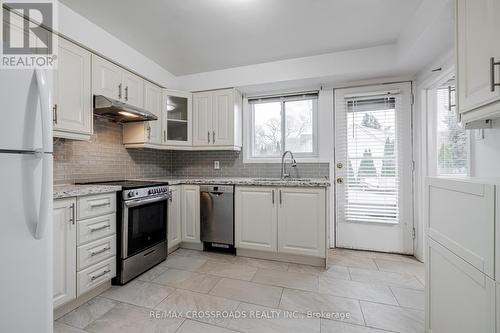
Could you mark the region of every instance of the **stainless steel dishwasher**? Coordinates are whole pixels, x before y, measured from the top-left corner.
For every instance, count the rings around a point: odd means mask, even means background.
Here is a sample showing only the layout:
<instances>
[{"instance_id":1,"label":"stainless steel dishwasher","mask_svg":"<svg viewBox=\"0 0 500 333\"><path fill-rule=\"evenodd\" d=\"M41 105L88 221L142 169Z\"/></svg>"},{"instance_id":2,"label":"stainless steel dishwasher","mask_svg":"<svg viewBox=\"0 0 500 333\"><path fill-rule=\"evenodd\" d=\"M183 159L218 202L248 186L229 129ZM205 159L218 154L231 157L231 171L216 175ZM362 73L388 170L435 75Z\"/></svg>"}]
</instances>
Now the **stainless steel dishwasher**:
<instances>
[{"instance_id":1,"label":"stainless steel dishwasher","mask_svg":"<svg viewBox=\"0 0 500 333\"><path fill-rule=\"evenodd\" d=\"M234 186L222 185L204 185L200 187L200 218L201 240L204 244L205 249L221 249L230 250L234 249Z\"/></svg>"}]
</instances>

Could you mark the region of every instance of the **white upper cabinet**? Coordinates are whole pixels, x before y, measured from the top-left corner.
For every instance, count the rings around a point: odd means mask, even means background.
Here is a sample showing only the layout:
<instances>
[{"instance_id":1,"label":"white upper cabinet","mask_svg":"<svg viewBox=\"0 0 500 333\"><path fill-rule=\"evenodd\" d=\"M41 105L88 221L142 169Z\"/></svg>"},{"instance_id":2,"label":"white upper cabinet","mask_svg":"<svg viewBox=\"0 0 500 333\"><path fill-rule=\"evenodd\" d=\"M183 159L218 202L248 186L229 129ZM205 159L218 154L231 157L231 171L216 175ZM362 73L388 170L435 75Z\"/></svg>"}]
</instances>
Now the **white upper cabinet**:
<instances>
[{"instance_id":1,"label":"white upper cabinet","mask_svg":"<svg viewBox=\"0 0 500 333\"><path fill-rule=\"evenodd\" d=\"M241 149L242 135L242 96L236 89L225 89L206 92L202 92L193 94L194 112L194 137L193 144L194 148L219 150L223 149L232 150L237 150Z\"/></svg>"},{"instance_id":2,"label":"white upper cabinet","mask_svg":"<svg viewBox=\"0 0 500 333\"><path fill-rule=\"evenodd\" d=\"M500 0L456 0L456 39L458 106L462 119L465 123L477 120L491 119L500 117L500 44L498 40L500 33Z\"/></svg>"},{"instance_id":3,"label":"white upper cabinet","mask_svg":"<svg viewBox=\"0 0 500 333\"><path fill-rule=\"evenodd\" d=\"M140 145L137 147L143 147L143 145L148 145L159 146L162 142L163 139L162 134L161 112L162 104L162 89L154 84L148 82L144 82L144 89L143 87L144 94L143 98L144 100L143 104L145 109L155 115L159 119L155 121L123 123L123 143L128 147L131 145Z\"/></svg>"},{"instance_id":4,"label":"white upper cabinet","mask_svg":"<svg viewBox=\"0 0 500 333\"><path fill-rule=\"evenodd\" d=\"M278 219L277 212L277 189L270 187L237 187L235 193L235 246L239 249L246 249L273 252L277 252L277 223Z\"/></svg>"},{"instance_id":5,"label":"white upper cabinet","mask_svg":"<svg viewBox=\"0 0 500 333\"><path fill-rule=\"evenodd\" d=\"M181 242L182 238L181 225L182 227L182 186L181 185L177 186L169 186L170 196L169 200L168 213L168 244L169 250L176 246Z\"/></svg>"},{"instance_id":6,"label":"white upper cabinet","mask_svg":"<svg viewBox=\"0 0 500 333\"><path fill-rule=\"evenodd\" d=\"M278 225L278 252L285 253L303 255L325 258L325 243L326 213L325 188L279 188Z\"/></svg>"},{"instance_id":7,"label":"white upper cabinet","mask_svg":"<svg viewBox=\"0 0 500 333\"><path fill-rule=\"evenodd\" d=\"M124 71L122 76L123 92L123 101L128 104L141 108L143 107L147 108L145 104L147 101L144 96L146 92L145 89L152 85L147 83L144 80L136 75L126 71ZM153 103L157 103L156 101Z\"/></svg>"},{"instance_id":8,"label":"white upper cabinet","mask_svg":"<svg viewBox=\"0 0 500 333\"><path fill-rule=\"evenodd\" d=\"M53 214L53 302L54 308L58 307L76 298L76 254L77 232L75 211L76 201L73 197L72 199L67 199L54 201Z\"/></svg>"},{"instance_id":9,"label":"white upper cabinet","mask_svg":"<svg viewBox=\"0 0 500 333\"><path fill-rule=\"evenodd\" d=\"M93 107L93 99L91 87L91 79L92 75L91 64L91 53L84 49L62 38L59 38L58 49L58 67L54 74L54 113L53 117L54 127L54 137L58 137L81 140L89 140L92 133Z\"/></svg>"},{"instance_id":10,"label":"white upper cabinet","mask_svg":"<svg viewBox=\"0 0 500 333\"><path fill-rule=\"evenodd\" d=\"M92 56L93 77L93 89L94 95L101 95L112 98L117 100L121 100L123 96L123 86L122 82L123 70L118 66L95 55Z\"/></svg>"},{"instance_id":11,"label":"white upper cabinet","mask_svg":"<svg viewBox=\"0 0 500 333\"><path fill-rule=\"evenodd\" d=\"M187 92L164 90L162 110L162 144L170 146L192 146L192 94Z\"/></svg>"},{"instance_id":12,"label":"white upper cabinet","mask_svg":"<svg viewBox=\"0 0 500 333\"><path fill-rule=\"evenodd\" d=\"M193 129L194 134L193 143L194 146L210 146L211 142L212 128L212 94L209 92L205 92L201 93L197 93L193 95L194 113L194 120L193 124L194 130Z\"/></svg>"},{"instance_id":13,"label":"white upper cabinet","mask_svg":"<svg viewBox=\"0 0 500 333\"><path fill-rule=\"evenodd\" d=\"M141 108L144 106L144 80L138 76L114 64L95 55L92 56L93 65L93 89L94 95L101 95Z\"/></svg>"}]
</instances>

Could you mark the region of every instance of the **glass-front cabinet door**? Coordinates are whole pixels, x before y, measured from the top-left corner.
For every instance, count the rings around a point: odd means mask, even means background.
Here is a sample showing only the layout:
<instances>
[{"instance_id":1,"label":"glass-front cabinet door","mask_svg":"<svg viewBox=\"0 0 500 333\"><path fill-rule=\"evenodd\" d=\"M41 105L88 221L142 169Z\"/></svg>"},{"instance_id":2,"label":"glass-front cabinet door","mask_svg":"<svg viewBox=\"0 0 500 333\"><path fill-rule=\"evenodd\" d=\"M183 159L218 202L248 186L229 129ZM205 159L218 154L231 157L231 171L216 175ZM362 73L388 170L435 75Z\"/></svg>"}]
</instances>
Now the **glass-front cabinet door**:
<instances>
[{"instance_id":1,"label":"glass-front cabinet door","mask_svg":"<svg viewBox=\"0 0 500 333\"><path fill-rule=\"evenodd\" d=\"M169 90L165 90L164 92L162 116L162 141L164 145L179 146L192 145L192 137L191 133L192 127L192 93Z\"/></svg>"}]
</instances>

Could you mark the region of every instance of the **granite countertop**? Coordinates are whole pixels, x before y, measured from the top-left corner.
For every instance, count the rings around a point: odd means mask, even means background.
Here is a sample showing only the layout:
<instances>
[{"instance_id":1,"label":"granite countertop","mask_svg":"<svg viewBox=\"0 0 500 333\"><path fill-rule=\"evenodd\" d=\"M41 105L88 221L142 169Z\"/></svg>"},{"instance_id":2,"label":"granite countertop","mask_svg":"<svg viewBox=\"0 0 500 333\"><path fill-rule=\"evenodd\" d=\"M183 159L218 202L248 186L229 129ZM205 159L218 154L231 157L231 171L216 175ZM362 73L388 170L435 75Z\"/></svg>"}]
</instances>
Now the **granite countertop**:
<instances>
[{"instance_id":1,"label":"granite countertop","mask_svg":"<svg viewBox=\"0 0 500 333\"><path fill-rule=\"evenodd\" d=\"M197 185L208 185L212 184L223 185L237 185L260 186L307 187L328 187L331 185L330 180L318 178L300 178L296 179L292 178L288 180L282 180L278 178L224 178L152 178L147 180L166 182L170 185L188 184Z\"/></svg>"},{"instance_id":2,"label":"granite countertop","mask_svg":"<svg viewBox=\"0 0 500 333\"><path fill-rule=\"evenodd\" d=\"M171 185L189 184L194 185L209 185L213 184L222 185L236 185L259 186L306 187L329 187L331 183L326 179L302 178L297 179L283 180L276 178L149 178L136 180L147 180L152 181L165 182ZM67 184L65 185L54 185L53 198L57 199L80 196L120 191L122 187L111 185L75 185Z\"/></svg>"},{"instance_id":3,"label":"granite countertop","mask_svg":"<svg viewBox=\"0 0 500 333\"><path fill-rule=\"evenodd\" d=\"M70 197L82 196L103 193L115 192L121 190L121 186L101 185L74 185L68 184L66 185L54 185L53 192L53 199L58 199Z\"/></svg>"}]
</instances>

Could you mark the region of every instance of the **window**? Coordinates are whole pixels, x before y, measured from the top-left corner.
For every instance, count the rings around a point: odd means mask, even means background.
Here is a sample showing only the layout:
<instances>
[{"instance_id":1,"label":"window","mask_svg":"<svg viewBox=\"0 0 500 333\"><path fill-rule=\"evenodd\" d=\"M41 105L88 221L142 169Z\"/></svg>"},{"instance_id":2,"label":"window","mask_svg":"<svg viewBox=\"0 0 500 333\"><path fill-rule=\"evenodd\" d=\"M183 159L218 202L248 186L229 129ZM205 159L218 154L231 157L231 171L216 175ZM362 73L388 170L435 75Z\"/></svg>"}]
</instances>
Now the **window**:
<instances>
[{"instance_id":1,"label":"window","mask_svg":"<svg viewBox=\"0 0 500 333\"><path fill-rule=\"evenodd\" d=\"M316 132L317 104L318 97L317 93L273 98L249 99L251 114L250 139L251 145L250 157L257 158L279 158L285 150L290 150L298 157L304 157L315 156L317 152Z\"/></svg>"},{"instance_id":2,"label":"window","mask_svg":"<svg viewBox=\"0 0 500 333\"><path fill-rule=\"evenodd\" d=\"M455 105L455 87L453 81L449 81L445 86L439 87L436 91L436 117L436 147L437 175L466 175L468 172L468 154L467 147L468 143L466 131L460 127L456 114Z\"/></svg>"}]
</instances>

